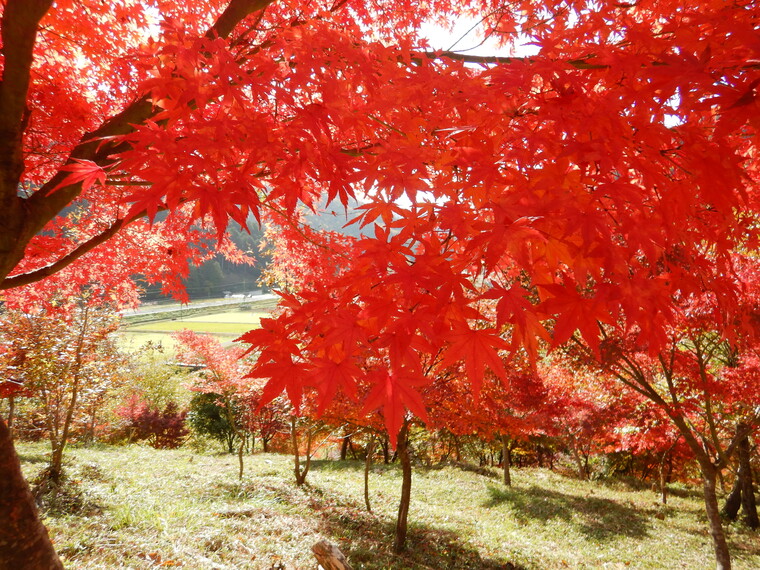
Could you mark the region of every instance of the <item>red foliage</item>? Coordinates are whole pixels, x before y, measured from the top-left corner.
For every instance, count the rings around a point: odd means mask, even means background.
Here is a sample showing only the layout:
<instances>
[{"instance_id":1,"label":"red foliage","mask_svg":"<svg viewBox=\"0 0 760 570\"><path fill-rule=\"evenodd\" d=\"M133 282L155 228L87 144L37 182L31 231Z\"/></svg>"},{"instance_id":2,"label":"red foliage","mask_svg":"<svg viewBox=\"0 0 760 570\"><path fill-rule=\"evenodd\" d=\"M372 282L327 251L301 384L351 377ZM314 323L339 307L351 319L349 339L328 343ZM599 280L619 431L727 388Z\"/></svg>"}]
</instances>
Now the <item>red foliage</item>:
<instances>
[{"instance_id":1,"label":"red foliage","mask_svg":"<svg viewBox=\"0 0 760 570\"><path fill-rule=\"evenodd\" d=\"M145 402L135 395L122 406L115 410L116 414L127 421L127 434L130 440L141 441L146 440L151 447L159 449L173 449L181 446L189 432L185 425L186 411L180 411L176 402L171 401L167 403L163 410L152 408Z\"/></svg>"}]
</instances>

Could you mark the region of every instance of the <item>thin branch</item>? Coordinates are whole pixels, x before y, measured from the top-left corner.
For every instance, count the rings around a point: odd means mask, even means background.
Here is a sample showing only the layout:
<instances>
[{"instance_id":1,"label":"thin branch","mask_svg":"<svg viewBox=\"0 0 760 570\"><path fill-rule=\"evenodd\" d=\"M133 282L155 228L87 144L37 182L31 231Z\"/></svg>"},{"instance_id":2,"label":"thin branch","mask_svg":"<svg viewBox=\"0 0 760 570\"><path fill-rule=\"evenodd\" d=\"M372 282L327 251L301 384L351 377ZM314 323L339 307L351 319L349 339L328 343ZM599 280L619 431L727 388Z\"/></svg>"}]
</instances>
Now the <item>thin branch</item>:
<instances>
[{"instance_id":1,"label":"thin branch","mask_svg":"<svg viewBox=\"0 0 760 570\"><path fill-rule=\"evenodd\" d=\"M73 250L53 263L39 269L26 273L5 278L0 284L0 290L5 290L30 284L39 281L56 273L72 263L96 247L107 241L117 233L126 223L124 219L119 219L114 222L103 232L94 236L81 244Z\"/></svg>"},{"instance_id":2,"label":"thin branch","mask_svg":"<svg viewBox=\"0 0 760 570\"><path fill-rule=\"evenodd\" d=\"M538 59L530 57L498 56L487 56L473 55L452 51L422 51L415 53L418 57L412 61L419 63L422 57L430 59L447 59L482 65L497 64L530 63L536 63ZM591 63L593 56L566 61L567 64L577 69L608 69L610 66L606 64L599 64Z\"/></svg>"},{"instance_id":3,"label":"thin branch","mask_svg":"<svg viewBox=\"0 0 760 570\"><path fill-rule=\"evenodd\" d=\"M71 152L66 164L70 164L76 160L90 160L101 166L107 166L111 161L110 156L123 148L123 144L117 137L134 132L135 126L143 124L160 110L154 106L148 94L144 94L119 113L107 120L96 130L85 134ZM71 173L61 169L27 201L30 214L30 235L36 234L61 210L80 194L82 190L81 183L58 187ZM249 15L270 5L275 0L231 0L227 7L217 20L206 33L206 37L217 37L226 38L240 21Z\"/></svg>"}]
</instances>

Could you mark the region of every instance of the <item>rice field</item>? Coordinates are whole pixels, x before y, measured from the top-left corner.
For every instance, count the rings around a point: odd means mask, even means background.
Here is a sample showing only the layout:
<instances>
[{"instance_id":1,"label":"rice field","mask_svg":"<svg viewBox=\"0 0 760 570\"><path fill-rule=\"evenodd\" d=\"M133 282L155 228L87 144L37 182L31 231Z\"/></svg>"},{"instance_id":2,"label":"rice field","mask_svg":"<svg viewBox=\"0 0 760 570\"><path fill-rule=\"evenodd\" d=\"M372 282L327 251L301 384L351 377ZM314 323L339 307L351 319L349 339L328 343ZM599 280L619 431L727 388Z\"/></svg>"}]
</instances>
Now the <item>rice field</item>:
<instances>
[{"instance_id":1,"label":"rice field","mask_svg":"<svg viewBox=\"0 0 760 570\"><path fill-rule=\"evenodd\" d=\"M122 328L122 345L128 350L136 350L147 343L160 344L166 349L173 349L175 344L171 334L180 330L187 329L200 333L208 333L224 342L231 342L236 338L247 331L258 327L261 318L268 316L269 312L261 311L252 311L230 310L231 311L182 318L159 320L152 322Z\"/></svg>"}]
</instances>

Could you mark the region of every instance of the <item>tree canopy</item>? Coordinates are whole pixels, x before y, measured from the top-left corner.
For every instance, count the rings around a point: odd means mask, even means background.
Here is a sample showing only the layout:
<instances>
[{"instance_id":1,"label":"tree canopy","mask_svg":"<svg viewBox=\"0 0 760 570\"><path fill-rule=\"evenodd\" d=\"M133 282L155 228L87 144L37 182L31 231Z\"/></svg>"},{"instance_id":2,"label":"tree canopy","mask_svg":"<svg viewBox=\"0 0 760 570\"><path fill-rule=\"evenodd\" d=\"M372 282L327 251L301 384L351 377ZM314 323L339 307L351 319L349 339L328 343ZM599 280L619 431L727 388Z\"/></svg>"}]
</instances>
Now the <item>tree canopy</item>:
<instances>
[{"instance_id":1,"label":"tree canopy","mask_svg":"<svg viewBox=\"0 0 760 570\"><path fill-rule=\"evenodd\" d=\"M285 388L296 401L304 389L315 389L325 406L338 391L358 399L357 379L370 381L366 409L383 408L390 434L398 433L403 407L415 409L419 389L433 381L430 366L462 366L476 397L487 370L506 381L503 354L525 353L535 363L541 341L556 348L575 336L599 355L602 324L632 337L651 356L664 348L679 307L704 295L719 336L754 335L755 305L739 302L743 286L735 253L752 257L757 247L757 140L760 75L759 8L746 1L587 2L583 0L437 1L326 0L306 3L289 0L96 1L6 0L2 5L2 78L0 84L0 286L21 303L35 298L30 286L68 290L82 286L123 303L135 299L124 279L137 272L178 292L189 263L203 258L213 236L232 257L240 255L223 237L228 223L267 218L301 235L320 252L320 237L303 231L293 215L301 205L359 200L361 213L354 222L367 230L346 247L339 269L324 272L284 298L283 312L243 338L260 354L252 375L271 379L269 394ZM420 28L432 22L445 26L464 17L500 52L488 57L431 48ZM532 43L536 54L522 57L514 47Z\"/></svg>"}]
</instances>

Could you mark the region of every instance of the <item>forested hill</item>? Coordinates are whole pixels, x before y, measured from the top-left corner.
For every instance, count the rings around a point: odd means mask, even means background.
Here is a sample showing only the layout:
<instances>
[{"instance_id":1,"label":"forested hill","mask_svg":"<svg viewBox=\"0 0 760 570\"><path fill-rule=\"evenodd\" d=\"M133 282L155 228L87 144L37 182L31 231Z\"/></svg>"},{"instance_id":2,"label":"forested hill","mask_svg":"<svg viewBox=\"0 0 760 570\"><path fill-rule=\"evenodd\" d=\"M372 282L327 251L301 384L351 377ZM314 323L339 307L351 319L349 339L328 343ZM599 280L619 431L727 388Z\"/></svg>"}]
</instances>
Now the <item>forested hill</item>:
<instances>
[{"instance_id":1,"label":"forested hill","mask_svg":"<svg viewBox=\"0 0 760 570\"><path fill-rule=\"evenodd\" d=\"M245 294L266 288L260 281L262 272L268 261L268 256L262 252L262 245L265 228L259 225L256 219L252 215L247 222L247 231L235 223L231 223L228 228L228 235L241 251L256 258L256 262L253 266L231 263L220 254L201 265L192 268L189 276L185 282L188 294L192 300L223 297L230 294ZM341 204L321 205L317 207L315 212L305 211L304 219L313 229L338 232L353 236L360 236L360 230L356 224L344 228L348 221L356 217L358 202L353 199L345 209ZM147 288L143 297L144 301L153 301L165 298L160 291L160 286L152 286Z\"/></svg>"}]
</instances>

